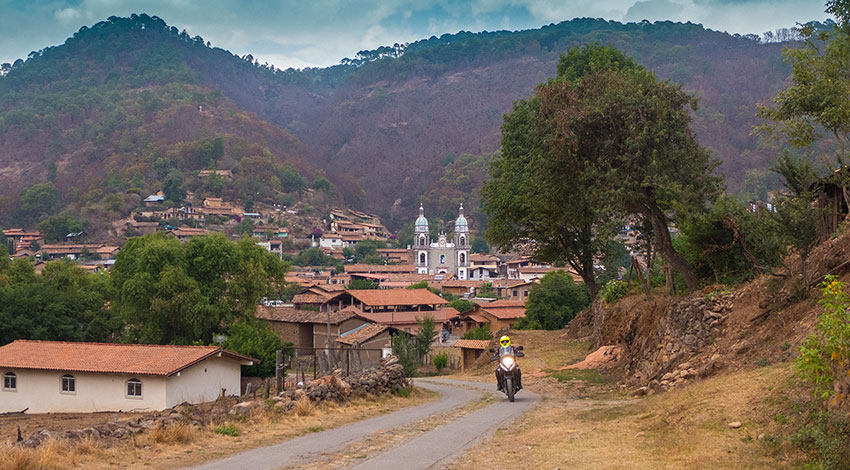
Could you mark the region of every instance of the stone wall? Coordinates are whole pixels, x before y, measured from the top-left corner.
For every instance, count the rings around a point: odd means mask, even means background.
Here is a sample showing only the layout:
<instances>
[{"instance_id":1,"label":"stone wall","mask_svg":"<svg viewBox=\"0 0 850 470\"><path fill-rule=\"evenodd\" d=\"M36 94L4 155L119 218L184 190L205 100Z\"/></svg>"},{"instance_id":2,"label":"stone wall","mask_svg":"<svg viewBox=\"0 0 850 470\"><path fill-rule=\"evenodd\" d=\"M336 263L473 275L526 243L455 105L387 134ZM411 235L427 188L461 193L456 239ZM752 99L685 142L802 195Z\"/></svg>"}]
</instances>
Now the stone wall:
<instances>
[{"instance_id":1,"label":"stone wall","mask_svg":"<svg viewBox=\"0 0 850 470\"><path fill-rule=\"evenodd\" d=\"M316 404L327 401L344 402L352 398L389 393L410 386L408 379L404 375L403 367L395 356L390 356L381 360L379 366L344 379L338 375L325 376L309 382L302 387L294 390L287 390L269 400L244 400L234 397L224 397L214 402L198 405L180 405L164 411L133 420L113 422L86 428L56 432L40 430L25 439L20 439L19 446L36 447L50 439L76 441L89 438L99 440L109 438L122 439L158 427L166 427L178 424L187 424L195 426L214 425L235 418L239 419L246 418L257 412L264 412L272 410L286 412L292 410L299 399L307 399Z\"/></svg>"}]
</instances>

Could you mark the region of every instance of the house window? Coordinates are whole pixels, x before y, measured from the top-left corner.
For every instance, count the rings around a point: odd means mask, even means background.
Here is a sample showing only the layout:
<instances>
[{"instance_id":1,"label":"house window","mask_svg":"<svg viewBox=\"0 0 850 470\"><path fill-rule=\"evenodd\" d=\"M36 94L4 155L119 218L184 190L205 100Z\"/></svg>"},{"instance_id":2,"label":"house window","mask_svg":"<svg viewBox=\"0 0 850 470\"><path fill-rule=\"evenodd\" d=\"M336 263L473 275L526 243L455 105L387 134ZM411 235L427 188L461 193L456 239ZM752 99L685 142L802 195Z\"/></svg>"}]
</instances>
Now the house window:
<instances>
[{"instance_id":1,"label":"house window","mask_svg":"<svg viewBox=\"0 0 850 470\"><path fill-rule=\"evenodd\" d=\"M466 238L462 236L461 238L460 236L460 246L465 246L466 244L465 239Z\"/></svg>"},{"instance_id":2,"label":"house window","mask_svg":"<svg viewBox=\"0 0 850 470\"><path fill-rule=\"evenodd\" d=\"M75 393L75 379L73 375L67 374L62 376L61 380L62 384L62 389L61 389L63 393Z\"/></svg>"},{"instance_id":3,"label":"house window","mask_svg":"<svg viewBox=\"0 0 850 470\"><path fill-rule=\"evenodd\" d=\"M527 291L523 291L523 293L524 297L528 297L529 295L529 291L525 290Z\"/></svg>"},{"instance_id":4,"label":"house window","mask_svg":"<svg viewBox=\"0 0 850 470\"><path fill-rule=\"evenodd\" d=\"M514 297L518 296L518 292L517 290L513 290L512 292L512 296Z\"/></svg>"},{"instance_id":5,"label":"house window","mask_svg":"<svg viewBox=\"0 0 850 470\"><path fill-rule=\"evenodd\" d=\"M133 397L142 398L142 382L135 378L133 378L127 381L127 397Z\"/></svg>"},{"instance_id":6,"label":"house window","mask_svg":"<svg viewBox=\"0 0 850 470\"><path fill-rule=\"evenodd\" d=\"M420 264L425 264L426 260L426 256L425 253L420 253Z\"/></svg>"},{"instance_id":7,"label":"house window","mask_svg":"<svg viewBox=\"0 0 850 470\"><path fill-rule=\"evenodd\" d=\"M13 391L16 390L16 374L12 372L9 372L5 374L4 373L3 388L5 390Z\"/></svg>"},{"instance_id":8,"label":"house window","mask_svg":"<svg viewBox=\"0 0 850 470\"><path fill-rule=\"evenodd\" d=\"M464 264L466 262L466 258L464 253L460 253L460 264Z\"/></svg>"},{"instance_id":9,"label":"house window","mask_svg":"<svg viewBox=\"0 0 850 470\"><path fill-rule=\"evenodd\" d=\"M445 255L440 255L440 264L445 264Z\"/></svg>"}]
</instances>

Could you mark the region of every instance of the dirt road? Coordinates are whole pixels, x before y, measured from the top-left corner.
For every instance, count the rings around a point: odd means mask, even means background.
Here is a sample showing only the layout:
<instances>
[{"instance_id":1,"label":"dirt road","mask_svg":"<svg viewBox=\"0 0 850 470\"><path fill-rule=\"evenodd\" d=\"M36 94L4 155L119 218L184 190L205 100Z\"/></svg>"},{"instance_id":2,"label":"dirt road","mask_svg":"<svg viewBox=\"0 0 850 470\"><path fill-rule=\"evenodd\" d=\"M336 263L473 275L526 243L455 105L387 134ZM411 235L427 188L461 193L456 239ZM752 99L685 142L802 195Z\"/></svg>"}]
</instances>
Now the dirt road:
<instances>
[{"instance_id":1,"label":"dirt road","mask_svg":"<svg viewBox=\"0 0 850 470\"><path fill-rule=\"evenodd\" d=\"M446 414L446 419L438 426L371 454L357 455L357 465L344 465L349 468L378 470L403 468L407 470L445 468L476 442L491 435L497 429L506 425L537 403L537 396L525 390L518 395L516 402L510 403L500 394L487 405L452 420L452 411L473 403L494 392L492 385L443 379L419 379L415 385L437 392L442 396L436 401L326 431L311 434L270 446L251 450L199 466L196 470L221 470L239 468L249 468L253 470L293 469L311 465L333 453L338 457L347 448L369 437L412 425L435 415Z\"/></svg>"}]
</instances>

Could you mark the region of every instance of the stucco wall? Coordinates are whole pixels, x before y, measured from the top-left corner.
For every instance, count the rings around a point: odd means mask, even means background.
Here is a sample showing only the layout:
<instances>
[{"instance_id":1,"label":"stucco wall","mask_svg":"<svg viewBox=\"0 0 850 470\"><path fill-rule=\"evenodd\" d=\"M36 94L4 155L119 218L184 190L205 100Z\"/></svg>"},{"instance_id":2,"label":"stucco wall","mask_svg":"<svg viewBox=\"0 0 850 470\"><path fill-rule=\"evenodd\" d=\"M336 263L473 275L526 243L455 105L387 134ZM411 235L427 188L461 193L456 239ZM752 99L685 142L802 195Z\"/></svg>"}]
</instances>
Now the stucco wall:
<instances>
[{"instance_id":1,"label":"stucco wall","mask_svg":"<svg viewBox=\"0 0 850 470\"><path fill-rule=\"evenodd\" d=\"M225 357L212 357L193 366L181 372L179 376L171 376L167 382L166 401L166 408L174 406L184 402L195 403L201 403L216 400L225 388L225 395L238 395L240 391L240 383L241 371L239 362Z\"/></svg>"},{"instance_id":2,"label":"stucco wall","mask_svg":"<svg viewBox=\"0 0 850 470\"><path fill-rule=\"evenodd\" d=\"M117 411L142 410L160 410L166 408L166 389L164 377L134 376L111 374L97 374L73 372L14 369L2 369L0 373L14 372L17 376L17 391L0 390L0 412L19 411L29 407L28 413ZM131 378L138 378L142 383L142 398L126 398L126 381ZM72 393L62 393L61 377L68 373L74 376L76 392Z\"/></svg>"}]
</instances>

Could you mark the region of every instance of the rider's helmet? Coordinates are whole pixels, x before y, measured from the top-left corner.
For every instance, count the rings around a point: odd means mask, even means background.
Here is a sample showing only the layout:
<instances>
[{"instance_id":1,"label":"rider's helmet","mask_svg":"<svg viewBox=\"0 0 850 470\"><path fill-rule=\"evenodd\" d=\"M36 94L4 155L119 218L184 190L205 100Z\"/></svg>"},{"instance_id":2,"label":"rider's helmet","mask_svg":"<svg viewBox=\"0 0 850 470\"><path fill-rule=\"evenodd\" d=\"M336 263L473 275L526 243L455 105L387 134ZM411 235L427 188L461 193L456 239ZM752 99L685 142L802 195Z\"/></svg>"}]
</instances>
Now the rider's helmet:
<instances>
[{"instance_id":1,"label":"rider's helmet","mask_svg":"<svg viewBox=\"0 0 850 470\"><path fill-rule=\"evenodd\" d=\"M511 346L511 342L510 338L506 335L505 335L500 338L499 343L501 347L507 347Z\"/></svg>"}]
</instances>

